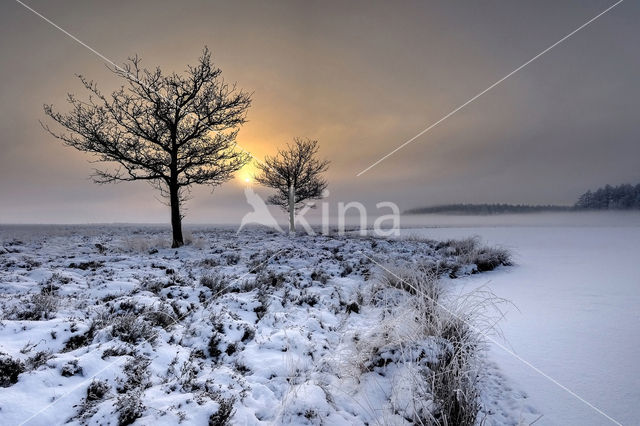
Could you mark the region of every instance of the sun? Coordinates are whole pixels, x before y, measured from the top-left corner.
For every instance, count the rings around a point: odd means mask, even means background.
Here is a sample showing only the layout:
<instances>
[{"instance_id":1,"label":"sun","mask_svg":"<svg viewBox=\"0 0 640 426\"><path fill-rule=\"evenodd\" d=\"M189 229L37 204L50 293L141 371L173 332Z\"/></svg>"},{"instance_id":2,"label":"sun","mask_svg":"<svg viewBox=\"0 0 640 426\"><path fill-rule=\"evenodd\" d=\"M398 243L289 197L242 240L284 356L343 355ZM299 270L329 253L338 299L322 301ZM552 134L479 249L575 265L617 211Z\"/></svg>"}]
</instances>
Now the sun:
<instances>
[{"instance_id":1,"label":"sun","mask_svg":"<svg viewBox=\"0 0 640 426\"><path fill-rule=\"evenodd\" d=\"M254 180L253 178L256 172L256 168L251 162L243 167L238 171L237 176L238 181L244 184L251 184Z\"/></svg>"}]
</instances>

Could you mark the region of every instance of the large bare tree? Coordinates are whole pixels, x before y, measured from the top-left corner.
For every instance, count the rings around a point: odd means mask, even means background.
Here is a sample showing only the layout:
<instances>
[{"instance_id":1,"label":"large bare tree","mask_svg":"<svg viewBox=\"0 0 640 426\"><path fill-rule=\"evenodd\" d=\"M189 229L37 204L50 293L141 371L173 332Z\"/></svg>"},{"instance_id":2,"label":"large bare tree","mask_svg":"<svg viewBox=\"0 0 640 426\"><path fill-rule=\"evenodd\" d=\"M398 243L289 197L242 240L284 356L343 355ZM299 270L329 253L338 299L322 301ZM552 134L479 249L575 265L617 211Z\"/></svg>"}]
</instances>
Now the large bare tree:
<instances>
[{"instance_id":1,"label":"large bare tree","mask_svg":"<svg viewBox=\"0 0 640 426\"><path fill-rule=\"evenodd\" d=\"M329 161L317 159L318 142L310 139L294 138L294 144L288 144L286 149L279 150L277 155L273 157L267 156L263 163L257 164L258 174L254 177L257 182L268 187L275 189L276 193L268 199L269 203L279 206L289 213L289 231L295 234L295 211L301 207L309 200L322 198L322 194L328 184L321 174L328 169Z\"/></svg>"},{"instance_id":2,"label":"large bare tree","mask_svg":"<svg viewBox=\"0 0 640 426\"><path fill-rule=\"evenodd\" d=\"M52 105L44 105L45 114L69 131L65 133L54 132L45 124L45 129L71 147L96 155L98 161L115 163L115 167L96 170L93 176L95 183L144 180L149 182L166 197L171 208L171 219L174 248L183 245L181 205L190 186L196 184L219 185L233 177L233 173L247 163L249 156L236 146L236 137L240 126L245 122L246 112L251 102L250 95L223 81L220 69L213 65L209 50L205 47L197 65L188 67L182 75L174 73L165 76L159 68L151 70L142 67L139 57L129 58L127 64L109 69L116 75L125 80L125 84L108 96L102 93L94 82L78 76L89 93L88 99L82 101L69 93L68 102L72 107L69 113L55 112Z\"/></svg>"}]
</instances>

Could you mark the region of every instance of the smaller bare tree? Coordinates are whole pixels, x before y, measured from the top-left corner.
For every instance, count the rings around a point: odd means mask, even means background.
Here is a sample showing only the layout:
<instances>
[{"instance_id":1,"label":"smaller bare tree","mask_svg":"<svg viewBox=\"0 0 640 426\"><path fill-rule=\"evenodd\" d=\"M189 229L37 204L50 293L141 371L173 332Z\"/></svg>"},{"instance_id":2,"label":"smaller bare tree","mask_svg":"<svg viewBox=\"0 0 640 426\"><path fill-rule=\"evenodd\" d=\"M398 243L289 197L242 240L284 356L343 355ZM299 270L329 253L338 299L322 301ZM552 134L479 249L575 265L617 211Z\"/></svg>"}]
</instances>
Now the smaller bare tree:
<instances>
[{"instance_id":1,"label":"smaller bare tree","mask_svg":"<svg viewBox=\"0 0 640 426\"><path fill-rule=\"evenodd\" d=\"M289 229L291 233L295 233L295 211L304 206L306 201L321 198L323 192L327 186L327 181L320 175L328 169L329 161L317 159L318 141L308 139L294 138L294 145L287 145L287 149L279 150L277 155L273 157L267 156L263 163L258 164L258 174L254 177L258 183L276 190L276 194L269 197L268 202L278 206L289 213Z\"/></svg>"}]
</instances>

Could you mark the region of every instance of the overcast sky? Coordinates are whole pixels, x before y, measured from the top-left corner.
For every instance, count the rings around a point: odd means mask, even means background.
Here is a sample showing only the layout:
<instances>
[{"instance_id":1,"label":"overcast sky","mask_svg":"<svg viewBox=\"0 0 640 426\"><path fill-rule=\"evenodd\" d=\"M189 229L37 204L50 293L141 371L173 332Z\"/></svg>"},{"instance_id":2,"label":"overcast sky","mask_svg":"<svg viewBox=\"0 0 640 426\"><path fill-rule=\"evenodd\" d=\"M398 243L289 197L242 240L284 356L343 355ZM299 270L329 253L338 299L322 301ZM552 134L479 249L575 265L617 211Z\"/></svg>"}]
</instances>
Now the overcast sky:
<instances>
[{"instance_id":1,"label":"overcast sky","mask_svg":"<svg viewBox=\"0 0 640 426\"><path fill-rule=\"evenodd\" d=\"M356 174L615 2L611 0L542 1L481 1L357 2L69 1L24 0L29 6L118 64L137 52L147 66L178 72L195 61L206 44L226 79L253 93L253 104L237 141L260 158L299 135L320 140L322 156L332 161L329 176L332 210L338 201L361 201L370 206L379 201L395 201L402 208L453 202L570 203L583 191L609 183L640 183L640 3L628 0L359 178ZM6 0L0 6L0 223L169 222L169 209L158 202L156 192L143 182L101 186L90 183L90 157L64 146L43 131L37 120L43 120L42 103L52 103L64 111L66 92L84 94L73 74L82 74L97 81L105 91L121 83L106 70L102 59L16 2ZM188 205L187 222L233 221L249 210L244 201L243 182L238 178L214 190L199 188Z\"/></svg>"}]
</instances>

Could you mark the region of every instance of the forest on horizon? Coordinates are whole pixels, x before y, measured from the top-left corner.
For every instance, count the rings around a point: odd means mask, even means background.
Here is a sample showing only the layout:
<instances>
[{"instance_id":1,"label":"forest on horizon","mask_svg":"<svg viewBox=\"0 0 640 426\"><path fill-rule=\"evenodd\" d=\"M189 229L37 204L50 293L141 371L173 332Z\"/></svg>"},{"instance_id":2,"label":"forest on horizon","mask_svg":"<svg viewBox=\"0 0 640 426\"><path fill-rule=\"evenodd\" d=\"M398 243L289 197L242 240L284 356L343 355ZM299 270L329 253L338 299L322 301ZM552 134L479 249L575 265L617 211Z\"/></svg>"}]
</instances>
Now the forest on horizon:
<instances>
[{"instance_id":1,"label":"forest on horizon","mask_svg":"<svg viewBox=\"0 0 640 426\"><path fill-rule=\"evenodd\" d=\"M550 212L596 210L640 210L640 185L622 184L614 187L608 184L603 187L599 188L594 191L590 190L579 196L575 204L571 206L557 205L539 205L496 203L483 203L479 204L467 203L460 203L439 205L415 208L406 210L404 214L436 214L440 213L477 214L483 215L492 214Z\"/></svg>"}]
</instances>

